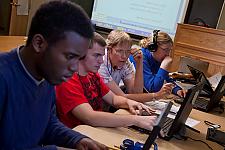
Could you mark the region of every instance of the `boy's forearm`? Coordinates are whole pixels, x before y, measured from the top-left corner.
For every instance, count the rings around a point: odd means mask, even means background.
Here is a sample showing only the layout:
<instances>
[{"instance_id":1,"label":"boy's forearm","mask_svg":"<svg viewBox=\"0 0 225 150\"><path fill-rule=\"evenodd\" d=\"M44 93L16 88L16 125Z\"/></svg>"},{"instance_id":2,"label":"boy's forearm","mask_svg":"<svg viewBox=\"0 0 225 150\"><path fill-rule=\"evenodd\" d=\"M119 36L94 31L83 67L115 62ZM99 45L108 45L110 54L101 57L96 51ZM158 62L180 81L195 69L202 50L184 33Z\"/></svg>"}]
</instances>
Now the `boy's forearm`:
<instances>
[{"instance_id":1,"label":"boy's forearm","mask_svg":"<svg viewBox=\"0 0 225 150\"><path fill-rule=\"evenodd\" d=\"M129 99L135 100L136 101L144 103L142 102L148 102L154 99L155 97L157 100L158 94L156 93L152 94L154 93L141 93L139 94L126 94L125 97Z\"/></svg>"},{"instance_id":2,"label":"boy's forearm","mask_svg":"<svg viewBox=\"0 0 225 150\"><path fill-rule=\"evenodd\" d=\"M90 118L89 122L84 122L84 123L92 126L113 127L124 127L133 125L137 124L135 122L135 115L121 115L110 113L104 112L94 111L89 118Z\"/></svg>"},{"instance_id":3,"label":"boy's forearm","mask_svg":"<svg viewBox=\"0 0 225 150\"><path fill-rule=\"evenodd\" d=\"M114 103L114 106L117 108L128 108L127 99L128 101L128 99L122 96L114 95L113 99Z\"/></svg>"}]
</instances>

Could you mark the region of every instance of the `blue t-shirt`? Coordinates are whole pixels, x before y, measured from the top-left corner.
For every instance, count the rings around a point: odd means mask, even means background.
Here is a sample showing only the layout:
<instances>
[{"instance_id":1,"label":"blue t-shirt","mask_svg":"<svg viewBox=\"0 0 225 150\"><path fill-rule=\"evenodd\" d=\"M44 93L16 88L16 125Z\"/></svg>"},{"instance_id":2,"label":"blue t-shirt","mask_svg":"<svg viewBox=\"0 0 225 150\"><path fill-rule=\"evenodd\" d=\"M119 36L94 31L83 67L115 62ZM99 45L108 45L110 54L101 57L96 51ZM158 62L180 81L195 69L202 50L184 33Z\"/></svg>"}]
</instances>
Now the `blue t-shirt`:
<instances>
[{"instance_id":1,"label":"blue t-shirt","mask_svg":"<svg viewBox=\"0 0 225 150\"><path fill-rule=\"evenodd\" d=\"M143 58L143 69L144 83L144 87L150 92L158 92L162 87L164 83L164 80L168 82L173 82L173 80L168 76L169 72L161 68L160 67L161 63L156 61L153 57L151 52L148 49L142 48ZM175 94L177 93L177 91L181 89L180 87L176 86L175 87L172 92ZM133 56L130 56L129 58L132 63L134 63L135 67L136 67L136 65Z\"/></svg>"},{"instance_id":2,"label":"blue t-shirt","mask_svg":"<svg viewBox=\"0 0 225 150\"><path fill-rule=\"evenodd\" d=\"M54 87L45 80L39 84L34 81L29 73L27 73L25 68L23 67L18 55L19 49L15 49L10 52L0 54L0 149L48 149L55 150L56 146L63 146L71 148L75 146L78 141L85 136L66 127L60 122L58 120L55 114L55 96Z\"/></svg>"}]
</instances>

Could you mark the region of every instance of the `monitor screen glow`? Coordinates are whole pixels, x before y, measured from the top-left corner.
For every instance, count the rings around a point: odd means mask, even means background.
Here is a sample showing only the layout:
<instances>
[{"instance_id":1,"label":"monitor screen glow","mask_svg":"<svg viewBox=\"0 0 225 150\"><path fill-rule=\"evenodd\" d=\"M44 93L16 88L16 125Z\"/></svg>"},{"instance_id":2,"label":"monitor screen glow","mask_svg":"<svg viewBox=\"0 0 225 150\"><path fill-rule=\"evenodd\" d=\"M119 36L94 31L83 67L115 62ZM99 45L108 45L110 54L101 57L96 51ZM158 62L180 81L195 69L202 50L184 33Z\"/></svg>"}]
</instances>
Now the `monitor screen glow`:
<instances>
[{"instance_id":1,"label":"monitor screen glow","mask_svg":"<svg viewBox=\"0 0 225 150\"><path fill-rule=\"evenodd\" d=\"M96 26L108 29L120 29L132 34L136 35L145 36L149 36L153 30L158 29L168 33L173 36L176 31L177 23L181 23L183 22L189 0L95 0L93 7L91 20Z\"/></svg>"}]
</instances>

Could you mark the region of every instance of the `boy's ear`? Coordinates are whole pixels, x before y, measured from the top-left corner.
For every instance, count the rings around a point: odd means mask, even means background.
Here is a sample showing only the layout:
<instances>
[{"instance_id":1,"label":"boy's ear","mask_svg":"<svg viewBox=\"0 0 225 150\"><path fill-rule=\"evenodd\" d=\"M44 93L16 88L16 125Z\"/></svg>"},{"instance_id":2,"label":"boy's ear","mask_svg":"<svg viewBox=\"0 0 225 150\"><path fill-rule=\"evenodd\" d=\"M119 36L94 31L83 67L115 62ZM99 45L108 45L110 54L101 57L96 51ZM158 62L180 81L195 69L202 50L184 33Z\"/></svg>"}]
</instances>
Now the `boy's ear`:
<instances>
[{"instance_id":1,"label":"boy's ear","mask_svg":"<svg viewBox=\"0 0 225 150\"><path fill-rule=\"evenodd\" d=\"M40 34L36 34L33 36L32 43L33 47L36 53L38 53L42 52L47 48L48 44L44 37Z\"/></svg>"}]
</instances>

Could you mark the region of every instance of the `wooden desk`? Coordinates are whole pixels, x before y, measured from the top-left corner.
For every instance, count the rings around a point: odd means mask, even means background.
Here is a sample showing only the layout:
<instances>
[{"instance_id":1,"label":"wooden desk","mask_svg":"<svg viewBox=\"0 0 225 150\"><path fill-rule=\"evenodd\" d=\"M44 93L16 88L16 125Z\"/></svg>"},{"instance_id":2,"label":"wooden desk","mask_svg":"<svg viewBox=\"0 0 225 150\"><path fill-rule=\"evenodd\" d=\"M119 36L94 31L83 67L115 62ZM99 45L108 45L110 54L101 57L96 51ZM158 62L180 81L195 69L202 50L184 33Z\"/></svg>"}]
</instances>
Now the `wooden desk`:
<instances>
[{"instance_id":1,"label":"wooden desk","mask_svg":"<svg viewBox=\"0 0 225 150\"><path fill-rule=\"evenodd\" d=\"M100 142L110 147L114 147L114 145L115 145L119 146L122 142L124 139L129 138L135 141L143 142L144 143L148 136L144 134L139 133L123 127L117 128L92 127L87 125L81 125L76 127L73 129L84 134L99 142ZM191 113L191 117L194 119L201 121L201 123L197 125L196 125L195 129L199 130L202 133L196 133L188 129L187 130L187 135L195 139L199 139L204 141L208 143L214 150L224 150L223 147L219 145L214 142L209 141L205 139L207 131L208 126L204 124L203 120L207 120L211 122L219 124L223 127L221 127L225 132L225 118L206 113L196 110L193 109ZM157 139L156 141L158 145L160 150L208 150L209 148L204 144L200 142L193 141L189 139L187 141L183 141L172 138L170 141L166 141L161 139ZM124 113L123 110L120 110L121 112Z\"/></svg>"},{"instance_id":2,"label":"wooden desk","mask_svg":"<svg viewBox=\"0 0 225 150\"><path fill-rule=\"evenodd\" d=\"M26 37L24 36L0 36L0 52L10 51L12 49L17 47L21 45L24 45L26 41Z\"/></svg>"}]
</instances>

